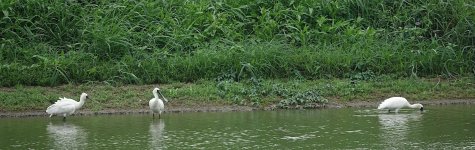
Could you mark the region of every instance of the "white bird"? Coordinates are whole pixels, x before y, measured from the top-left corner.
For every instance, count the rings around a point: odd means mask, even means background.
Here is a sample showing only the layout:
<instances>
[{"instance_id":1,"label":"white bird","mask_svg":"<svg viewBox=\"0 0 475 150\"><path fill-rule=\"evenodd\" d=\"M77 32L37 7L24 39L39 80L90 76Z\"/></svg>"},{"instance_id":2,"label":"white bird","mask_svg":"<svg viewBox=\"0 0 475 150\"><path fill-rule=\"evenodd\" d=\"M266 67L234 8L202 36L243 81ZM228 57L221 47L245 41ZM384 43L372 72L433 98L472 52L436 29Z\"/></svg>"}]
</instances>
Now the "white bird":
<instances>
[{"instance_id":1,"label":"white bird","mask_svg":"<svg viewBox=\"0 0 475 150\"><path fill-rule=\"evenodd\" d=\"M418 109L421 111L423 111L423 105L421 104L413 104L411 105L405 98L401 97L392 97L385 100L379 105L377 109L388 109L388 112L392 111L390 110L395 110L396 114L399 110L400 109L406 107L417 109Z\"/></svg>"},{"instance_id":2,"label":"white bird","mask_svg":"<svg viewBox=\"0 0 475 150\"><path fill-rule=\"evenodd\" d=\"M63 120L65 120L67 115L71 115L72 114L77 110L81 108L85 102L85 101L88 97L89 96L85 93L82 93L80 97L80 101L78 102L72 99L66 98L65 97L61 98L53 104L47 108L46 112L51 115L48 117L52 117L54 115L61 115L63 116Z\"/></svg>"},{"instance_id":3,"label":"white bird","mask_svg":"<svg viewBox=\"0 0 475 150\"><path fill-rule=\"evenodd\" d=\"M160 99L158 94L160 94L165 101L165 102L169 102L168 101L161 93L159 88L157 87L158 88L154 88L153 92L154 98L153 98L149 101L149 105L151 112L152 110L153 118L155 113L158 113L160 119L161 114L164 110L164 106L165 107L163 102L162 99Z\"/></svg>"}]
</instances>

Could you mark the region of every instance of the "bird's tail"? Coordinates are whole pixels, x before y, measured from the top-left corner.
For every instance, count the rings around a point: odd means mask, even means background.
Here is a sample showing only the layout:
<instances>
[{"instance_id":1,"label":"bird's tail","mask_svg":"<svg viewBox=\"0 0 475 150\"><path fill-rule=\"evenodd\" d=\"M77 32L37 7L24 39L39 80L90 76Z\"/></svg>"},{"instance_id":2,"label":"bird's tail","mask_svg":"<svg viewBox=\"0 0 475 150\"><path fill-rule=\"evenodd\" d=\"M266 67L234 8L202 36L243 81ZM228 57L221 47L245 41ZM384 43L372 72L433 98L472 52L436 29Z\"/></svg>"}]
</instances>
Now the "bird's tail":
<instances>
[{"instance_id":1,"label":"bird's tail","mask_svg":"<svg viewBox=\"0 0 475 150\"><path fill-rule=\"evenodd\" d=\"M380 104L377 109L383 109L383 106Z\"/></svg>"},{"instance_id":2,"label":"bird's tail","mask_svg":"<svg viewBox=\"0 0 475 150\"><path fill-rule=\"evenodd\" d=\"M49 106L46 110L46 113L51 114L53 111L53 107L52 106L54 105Z\"/></svg>"}]
</instances>

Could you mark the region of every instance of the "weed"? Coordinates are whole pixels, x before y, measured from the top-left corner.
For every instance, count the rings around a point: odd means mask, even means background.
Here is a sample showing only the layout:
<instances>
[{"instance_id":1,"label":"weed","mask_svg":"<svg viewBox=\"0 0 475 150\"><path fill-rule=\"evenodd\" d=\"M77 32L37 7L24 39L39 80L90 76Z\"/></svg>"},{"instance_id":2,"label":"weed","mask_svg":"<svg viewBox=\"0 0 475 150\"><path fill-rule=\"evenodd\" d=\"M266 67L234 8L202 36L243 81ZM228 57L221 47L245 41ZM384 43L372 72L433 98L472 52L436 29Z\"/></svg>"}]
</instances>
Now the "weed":
<instances>
[{"instance_id":1,"label":"weed","mask_svg":"<svg viewBox=\"0 0 475 150\"><path fill-rule=\"evenodd\" d=\"M316 90L310 90L300 93L298 93L291 97L280 101L277 105L278 107L283 108L299 107L308 108L313 108L317 105L314 104L323 104L328 102L328 100L326 98L322 97L320 93Z\"/></svg>"},{"instance_id":2,"label":"weed","mask_svg":"<svg viewBox=\"0 0 475 150\"><path fill-rule=\"evenodd\" d=\"M475 54L475 2L470 0L451 0L447 2L418 0L412 1L333 1L329 2L315 1L191 1L186 0L164 1L67 1L57 1L39 0L35 1L15 0L7 0L0 3L0 86L13 86L17 84L49 86L94 82L118 85L125 84L145 84L187 82L195 82L201 80L211 80L221 77L238 81L256 77L264 79L290 79L309 80L331 78L351 78L355 80L366 80L379 76L412 77L432 77L443 76L449 78L464 76L473 76L475 65L473 61Z\"/></svg>"}]
</instances>

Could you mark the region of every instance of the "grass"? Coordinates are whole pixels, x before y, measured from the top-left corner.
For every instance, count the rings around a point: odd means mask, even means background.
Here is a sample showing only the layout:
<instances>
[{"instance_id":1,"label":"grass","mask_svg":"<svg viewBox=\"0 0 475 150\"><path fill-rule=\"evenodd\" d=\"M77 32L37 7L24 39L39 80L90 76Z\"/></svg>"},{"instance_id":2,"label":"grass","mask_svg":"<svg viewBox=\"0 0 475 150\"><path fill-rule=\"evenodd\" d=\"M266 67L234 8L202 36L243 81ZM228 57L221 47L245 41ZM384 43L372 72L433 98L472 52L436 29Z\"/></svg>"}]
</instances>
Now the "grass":
<instances>
[{"instance_id":1,"label":"grass","mask_svg":"<svg viewBox=\"0 0 475 150\"><path fill-rule=\"evenodd\" d=\"M432 77L440 75L447 77L471 75L473 65L468 57L473 56L455 52L450 48L439 48L429 45L426 50L410 51L404 48L396 49L390 45L360 44L355 42L352 47L333 45L320 45L326 48L319 49L320 46L310 47L294 47L283 44L268 43L255 45L243 45L237 44L232 47L226 47L211 49L199 49L191 54L184 55L178 54L162 55L155 53L138 57L124 56L120 61L96 62L93 54L72 51L54 58L35 55L31 58L38 62L27 66L18 63L3 64L1 73L4 78L0 79L5 86L13 86L17 84L30 85L47 85L52 86L67 83L75 83L102 82L112 84L141 84L187 82L193 82L203 79L211 80L222 78L231 78L235 79L252 76L269 79L301 78L310 79L335 78L349 78L359 74L390 75L406 77Z\"/></svg>"},{"instance_id":2,"label":"grass","mask_svg":"<svg viewBox=\"0 0 475 150\"><path fill-rule=\"evenodd\" d=\"M368 80L327 79L313 80L258 80L254 81L248 80L240 82L228 81L224 82L210 81L203 80L192 84L186 83L177 83L160 85L164 95L171 102L166 105L173 107L209 105L243 105L259 107L267 107L273 105L285 108L297 106L309 106L315 103L335 102L340 103L355 101L379 101L392 96L404 96L411 101L418 100L424 100L428 101L440 99L471 99L475 98L474 78L466 78L446 80L440 78L428 79L409 78L396 80L383 77ZM56 101L60 97L69 97L77 100L81 92L89 93L91 99L85 104L83 109L95 111L106 109L138 109L147 108L149 100L153 97L150 90L157 85L138 85L116 86L93 84L83 84L81 85L66 85L53 87L19 86L1 89L0 98L2 99L0 106L0 111L41 111Z\"/></svg>"},{"instance_id":3,"label":"grass","mask_svg":"<svg viewBox=\"0 0 475 150\"><path fill-rule=\"evenodd\" d=\"M429 0L398 1L376 0L371 1L353 0L274 1L226 0L125 1L85 0L54 1L46 0L3 0L0 7L0 85L5 91L0 92L1 110L40 110L47 106L59 96L76 96L82 91L87 91L96 98L87 108L94 110L109 108L143 108L153 85L164 85L166 94L176 101L170 104L188 104L207 103L263 106L277 104L281 107L331 101L374 100L393 95L402 95L412 99L473 98L473 79L475 72L475 0L447 0L443 1Z\"/></svg>"},{"instance_id":4,"label":"grass","mask_svg":"<svg viewBox=\"0 0 475 150\"><path fill-rule=\"evenodd\" d=\"M223 0L213 1L208 0L194 1L181 0L166 2L168 1L46 1L5 0L0 6L3 10L0 14L0 86L9 87L18 85L43 86L56 86L66 84L100 83L111 84L133 84L137 85L163 83L186 82L196 82L200 80L215 80L224 77L240 78L251 74L257 78L272 79L303 78L310 80L314 79L347 78L360 74L373 74L377 76L412 77L434 77L443 76L447 78L473 76L475 69L475 34L474 29L475 3L469 0L425 1L420 0L395 2L382 0L370 1L350 1L342 0L328 2L324 0L314 1L250 1L246 0L232 1Z\"/></svg>"}]
</instances>

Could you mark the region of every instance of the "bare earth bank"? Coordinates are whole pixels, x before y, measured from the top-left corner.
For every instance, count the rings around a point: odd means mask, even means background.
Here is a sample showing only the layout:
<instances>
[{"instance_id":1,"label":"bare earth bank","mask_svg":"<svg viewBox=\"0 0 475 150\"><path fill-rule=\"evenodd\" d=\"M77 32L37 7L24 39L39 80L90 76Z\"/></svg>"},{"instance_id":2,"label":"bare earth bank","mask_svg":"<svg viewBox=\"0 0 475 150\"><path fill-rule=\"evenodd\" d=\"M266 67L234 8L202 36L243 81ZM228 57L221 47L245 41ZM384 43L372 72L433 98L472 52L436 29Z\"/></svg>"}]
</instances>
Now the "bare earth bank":
<instances>
[{"instance_id":1,"label":"bare earth bank","mask_svg":"<svg viewBox=\"0 0 475 150\"><path fill-rule=\"evenodd\" d=\"M197 106L171 106L167 107L165 113L172 113L195 112L219 112L242 111L269 110L278 110L275 105L264 107L241 106L233 105L226 106L220 105L201 105ZM348 102L332 102L322 105L318 105L316 109L324 109L347 108L351 107L360 108L367 108L372 107L376 108L380 102L366 101L352 101ZM80 110L73 115L108 115L131 114L143 114L151 112L148 109L144 108L142 109L132 109L128 110L116 109L109 109L97 111L87 110ZM424 105L426 110L431 108L426 106L442 105L463 104L475 104L475 99L460 99L456 100L441 100L419 101L415 101L412 103L420 103ZM48 116L45 111L35 111L8 112L0 112L0 118L11 117L21 117L44 116Z\"/></svg>"}]
</instances>

